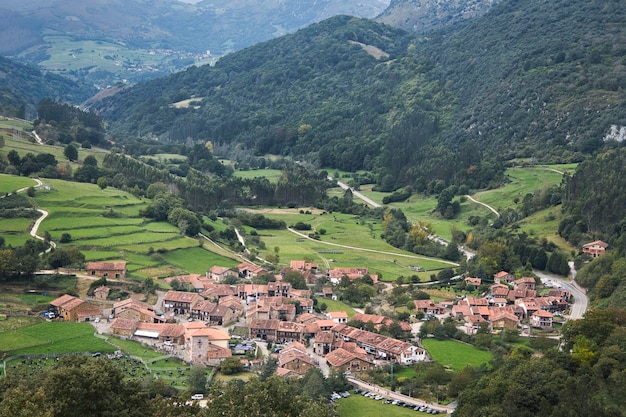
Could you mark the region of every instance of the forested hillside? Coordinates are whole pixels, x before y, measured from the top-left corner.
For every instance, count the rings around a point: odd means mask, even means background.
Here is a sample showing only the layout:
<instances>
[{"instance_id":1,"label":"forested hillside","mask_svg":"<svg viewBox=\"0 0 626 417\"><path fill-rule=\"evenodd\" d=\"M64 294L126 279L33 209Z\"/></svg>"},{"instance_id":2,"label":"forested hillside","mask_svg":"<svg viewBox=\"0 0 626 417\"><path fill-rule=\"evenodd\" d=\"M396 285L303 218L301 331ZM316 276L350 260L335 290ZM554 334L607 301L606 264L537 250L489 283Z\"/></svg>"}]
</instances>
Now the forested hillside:
<instances>
[{"instance_id":1,"label":"forested hillside","mask_svg":"<svg viewBox=\"0 0 626 417\"><path fill-rule=\"evenodd\" d=\"M565 215L559 226L559 234L575 245L579 246L595 239L600 239L608 243L607 252L598 258L578 264L579 272L576 280L584 287L589 289L589 295L592 303L599 306L623 307L626 303L626 280L624 274L626 263L626 150L618 148L598 155L580 164L574 175L566 178L563 205Z\"/></svg>"},{"instance_id":2,"label":"forested hillside","mask_svg":"<svg viewBox=\"0 0 626 417\"><path fill-rule=\"evenodd\" d=\"M625 0L608 3L584 0L545 2L534 0L525 2L505 1L493 7L489 13L466 24L425 37L417 36L369 21L345 17L335 17L290 35L252 47L221 59L215 67L196 68L129 89L97 105L117 135L154 135L165 141L210 140L217 144L236 144L254 154L275 153L317 162L322 166L351 170L368 169L377 171L379 186L387 190L409 184L419 191L460 183L475 189L501 182L504 162L514 158L531 158L543 162L581 161L585 156L603 147L612 125L626 125L623 89L626 84L626 69L622 61L626 51ZM185 106L173 104L190 99Z\"/></svg>"},{"instance_id":3,"label":"forested hillside","mask_svg":"<svg viewBox=\"0 0 626 417\"><path fill-rule=\"evenodd\" d=\"M32 119L36 117L36 108L39 101L44 98L49 98L76 103L84 101L96 92L95 88L80 84L59 76L48 73L44 74L38 69L20 64L0 56L0 114L10 116Z\"/></svg>"}]
</instances>

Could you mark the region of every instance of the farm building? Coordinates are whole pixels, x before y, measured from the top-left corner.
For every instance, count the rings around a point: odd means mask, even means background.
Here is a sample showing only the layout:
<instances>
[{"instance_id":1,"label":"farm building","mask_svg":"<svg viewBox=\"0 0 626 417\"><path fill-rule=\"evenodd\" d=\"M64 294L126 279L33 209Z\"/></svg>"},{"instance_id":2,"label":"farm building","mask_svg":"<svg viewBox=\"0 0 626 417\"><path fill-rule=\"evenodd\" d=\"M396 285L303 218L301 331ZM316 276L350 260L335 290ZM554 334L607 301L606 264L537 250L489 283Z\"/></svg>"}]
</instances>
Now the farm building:
<instances>
[{"instance_id":1,"label":"farm building","mask_svg":"<svg viewBox=\"0 0 626 417\"><path fill-rule=\"evenodd\" d=\"M126 277L126 262L121 261L119 262L88 262L87 267L87 274L91 276L109 278L122 279Z\"/></svg>"}]
</instances>

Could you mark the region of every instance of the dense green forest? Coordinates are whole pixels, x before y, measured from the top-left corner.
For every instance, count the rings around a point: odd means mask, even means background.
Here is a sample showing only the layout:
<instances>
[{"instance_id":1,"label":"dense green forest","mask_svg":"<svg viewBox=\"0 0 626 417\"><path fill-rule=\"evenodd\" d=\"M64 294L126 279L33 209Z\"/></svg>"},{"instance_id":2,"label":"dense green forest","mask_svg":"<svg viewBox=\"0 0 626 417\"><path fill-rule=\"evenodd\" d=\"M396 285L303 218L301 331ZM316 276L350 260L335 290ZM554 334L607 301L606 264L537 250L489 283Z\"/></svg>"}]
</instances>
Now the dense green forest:
<instances>
[{"instance_id":1,"label":"dense green forest","mask_svg":"<svg viewBox=\"0 0 626 417\"><path fill-rule=\"evenodd\" d=\"M36 105L44 98L50 98L76 104L80 103L93 95L97 90L93 87L78 83L63 77L48 73L43 73L37 68L20 64L0 56L0 114L8 116L17 117L31 120L36 118Z\"/></svg>"},{"instance_id":2,"label":"dense green forest","mask_svg":"<svg viewBox=\"0 0 626 417\"><path fill-rule=\"evenodd\" d=\"M626 280L624 276L626 265L626 149L617 148L591 158L580 164L574 175L565 179L563 210L565 215L559 226L559 234L577 246L599 238L609 244L606 254L593 260L582 257L578 263L580 271L577 277L578 282L589 290L589 295L592 303L599 306L623 307L626 303Z\"/></svg>"},{"instance_id":3,"label":"dense green forest","mask_svg":"<svg viewBox=\"0 0 626 417\"><path fill-rule=\"evenodd\" d=\"M533 2L504 1L494 7L484 16L423 37L369 21L341 16L311 26L296 33L228 55L212 67L195 68L118 93L96 105L116 135L155 135L163 141L210 140L217 145L230 144L258 155L273 153L311 161L323 166L349 170L368 169L376 172L379 187L385 191L408 185L421 192L435 181L478 188L501 183L504 162L513 158L529 158L548 163L580 161L603 146L612 125L624 126L624 97L621 91L626 84L623 62L626 29L623 24L626 2L577 1ZM184 99L191 100L188 107L172 106Z\"/></svg>"}]
</instances>

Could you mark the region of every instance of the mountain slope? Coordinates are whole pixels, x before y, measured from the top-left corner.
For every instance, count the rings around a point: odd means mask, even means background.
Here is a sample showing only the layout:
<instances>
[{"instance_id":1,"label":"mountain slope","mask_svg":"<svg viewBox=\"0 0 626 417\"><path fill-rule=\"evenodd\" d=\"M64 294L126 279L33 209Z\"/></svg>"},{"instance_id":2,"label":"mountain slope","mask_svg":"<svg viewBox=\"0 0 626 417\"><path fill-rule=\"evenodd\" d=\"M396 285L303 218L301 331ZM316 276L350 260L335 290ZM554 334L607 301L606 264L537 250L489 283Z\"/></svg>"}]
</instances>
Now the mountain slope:
<instances>
[{"instance_id":1,"label":"mountain slope","mask_svg":"<svg viewBox=\"0 0 626 417\"><path fill-rule=\"evenodd\" d=\"M236 144L258 154L270 152L318 161L320 165L345 169L375 169L379 175L379 183L386 189L405 185L434 190L434 180L477 187L501 180L504 160L531 157L544 162L574 162L603 147L612 125L625 126L626 100L622 92L626 85L626 49L625 0L608 3L597 1L522 1L503 1L484 16L427 36L417 36L369 21L345 17L333 18L292 34L227 56L214 67L201 67L129 89L104 101L99 107L119 135L146 131L164 140L209 139L217 143ZM193 106L173 105L191 98Z\"/></svg>"},{"instance_id":2,"label":"mountain slope","mask_svg":"<svg viewBox=\"0 0 626 417\"><path fill-rule=\"evenodd\" d=\"M387 7L389 0L364 0L357 3L346 0L286 0L277 2L273 0L207 0L190 4L175 0L53 0L43 2L36 0L5 0L0 7L0 53L75 78L88 78L98 85L105 85L124 79L134 82L179 70L193 63L210 59L296 30L310 24L338 14L349 14L361 17L375 17Z\"/></svg>"},{"instance_id":3,"label":"mountain slope","mask_svg":"<svg viewBox=\"0 0 626 417\"><path fill-rule=\"evenodd\" d=\"M465 20L481 16L488 12L490 8L496 4L499 0L448 0L444 1L434 0L392 0L390 6L375 20L410 31L421 33L427 32L456 24Z\"/></svg>"},{"instance_id":4,"label":"mountain slope","mask_svg":"<svg viewBox=\"0 0 626 417\"><path fill-rule=\"evenodd\" d=\"M53 74L48 73L44 74L39 69L20 64L0 56L0 114L31 119L36 117L36 108L39 101L44 98L48 98L75 103L79 103L85 100L96 92L95 88L81 84Z\"/></svg>"}]
</instances>

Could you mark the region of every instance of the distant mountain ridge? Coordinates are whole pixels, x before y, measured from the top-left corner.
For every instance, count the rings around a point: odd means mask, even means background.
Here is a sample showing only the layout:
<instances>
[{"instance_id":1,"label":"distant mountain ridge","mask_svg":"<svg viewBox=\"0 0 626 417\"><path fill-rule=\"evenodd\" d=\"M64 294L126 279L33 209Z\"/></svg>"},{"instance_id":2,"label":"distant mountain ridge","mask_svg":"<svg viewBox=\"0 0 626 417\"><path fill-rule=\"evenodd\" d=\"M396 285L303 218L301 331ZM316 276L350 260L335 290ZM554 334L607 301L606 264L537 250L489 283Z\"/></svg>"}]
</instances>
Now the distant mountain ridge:
<instances>
[{"instance_id":1,"label":"distant mountain ridge","mask_svg":"<svg viewBox=\"0 0 626 417\"><path fill-rule=\"evenodd\" d=\"M388 26L345 16L332 18L289 35L225 56L215 67L200 67L120 92L96 105L117 135L140 131L167 141L202 140L242 148L256 154L275 153L317 162L321 165L349 170L368 169L376 171L385 190L409 184L419 190L435 186L433 182L465 183L473 187L486 186L504 170L503 163L513 158L532 158L545 163L578 161L608 144L604 139L613 126L626 126L626 99L621 92L626 86L624 59L626 0L609 3L583 0L527 1L502 0L485 15L426 36L414 35ZM372 57L360 44L378 48L389 56ZM175 103L191 99L194 106L178 107Z\"/></svg>"},{"instance_id":2,"label":"distant mountain ridge","mask_svg":"<svg viewBox=\"0 0 626 417\"><path fill-rule=\"evenodd\" d=\"M500 0L392 0L389 7L380 15L375 20L410 31L415 32L422 33L443 28L469 19L481 16L488 12Z\"/></svg>"},{"instance_id":3,"label":"distant mountain ridge","mask_svg":"<svg viewBox=\"0 0 626 417\"><path fill-rule=\"evenodd\" d=\"M380 14L388 5L390 0L364 0L357 2L346 0L204 0L194 4L171 0L46 0L5 0L0 5L0 53L74 78L92 79L96 84L103 85L116 80L127 79L133 82L166 74L183 68L194 62L221 55L288 33L335 15L344 14L372 18ZM102 72L119 73L119 77L108 77Z\"/></svg>"}]
</instances>

